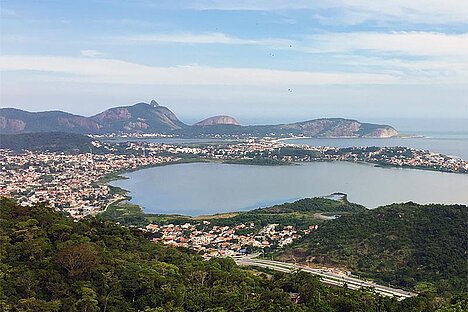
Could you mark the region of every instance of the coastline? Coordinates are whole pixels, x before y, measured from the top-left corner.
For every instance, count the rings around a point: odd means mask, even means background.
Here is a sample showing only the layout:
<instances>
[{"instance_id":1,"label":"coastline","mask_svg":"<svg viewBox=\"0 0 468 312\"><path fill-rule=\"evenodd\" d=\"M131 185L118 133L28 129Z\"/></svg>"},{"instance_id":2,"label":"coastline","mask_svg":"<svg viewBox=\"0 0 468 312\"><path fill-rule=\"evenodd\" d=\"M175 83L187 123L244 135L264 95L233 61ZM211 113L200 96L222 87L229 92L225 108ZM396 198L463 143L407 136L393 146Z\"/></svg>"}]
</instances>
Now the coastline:
<instances>
[{"instance_id":1,"label":"coastline","mask_svg":"<svg viewBox=\"0 0 468 312\"><path fill-rule=\"evenodd\" d=\"M135 168L131 168L123 170L120 170L106 174L98 179L97 183L106 185L117 194L118 194L124 197L111 199L104 209L98 212L96 215L102 215L109 211L109 208L113 208L118 209L118 206L123 203L126 207L130 206L138 208L139 212L133 215L143 216L151 218L165 217L188 218L192 218L192 217L183 215L155 214L145 212L143 207L137 204L129 202L133 199L130 195L130 191L116 186L110 185L110 182L120 180L129 179L124 174L146 169L165 166L182 164L197 163L218 163L236 165L267 166L279 166L296 165L293 163L289 163L285 162L281 163L259 163L239 162L226 160L206 159L201 159L191 158L189 159L178 159L180 160L164 163L142 166ZM196 218L201 216L195 216Z\"/></svg>"},{"instance_id":2,"label":"coastline","mask_svg":"<svg viewBox=\"0 0 468 312\"><path fill-rule=\"evenodd\" d=\"M119 219L128 217L139 218L142 220L157 220L190 219L210 216L214 217L219 214L227 214L225 213L219 213L212 215L203 214L195 216L172 214L147 213L141 205L131 202L132 198L130 191L116 186L110 185L110 182L118 180L129 179L123 174L150 168L181 164L198 163L209 163L260 166L275 166L300 165L321 162L335 162L352 163L360 165L370 166L385 169L403 169L432 171L444 173L455 173L453 172L447 172L432 168L420 168L396 166L364 161L350 161L328 160L317 160L305 162L299 162L276 164L259 164L244 162L237 162L223 161L212 159L192 159L182 159L175 161L159 164L143 166L137 168L133 168L110 173L101 178L99 182L105 184L115 192L113 193L121 196L111 200L104 210L100 211L97 215L103 214L105 217L106 213L113 220L118 221ZM239 213L240 211L230 212L231 213Z\"/></svg>"}]
</instances>

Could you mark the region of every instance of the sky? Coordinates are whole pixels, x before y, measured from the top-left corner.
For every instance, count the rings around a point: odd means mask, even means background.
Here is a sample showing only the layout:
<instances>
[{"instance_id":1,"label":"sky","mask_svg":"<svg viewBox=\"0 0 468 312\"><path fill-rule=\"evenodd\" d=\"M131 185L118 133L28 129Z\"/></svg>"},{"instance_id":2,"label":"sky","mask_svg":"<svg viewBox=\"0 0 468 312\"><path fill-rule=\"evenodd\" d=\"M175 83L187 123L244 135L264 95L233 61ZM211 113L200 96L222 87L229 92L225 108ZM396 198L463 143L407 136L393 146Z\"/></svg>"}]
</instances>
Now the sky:
<instances>
[{"instance_id":1,"label":"sky","mask_svg":"<svg viewBox=\"0 0 468 312\"><path fill-rule=\"evenodd\" d=\"M287 122L322 117L344 117L370 121L399 119L468 119L468 0L391 0L271 1L171 0L104 0L54 1L2 0L0 6L0 106L21 108L29 111L60 110L89 116L108 108L155 100L171 109L185 122L193 122L212 115L225 114L235 116L243 123Z\"/></svg>"}]
</instances>

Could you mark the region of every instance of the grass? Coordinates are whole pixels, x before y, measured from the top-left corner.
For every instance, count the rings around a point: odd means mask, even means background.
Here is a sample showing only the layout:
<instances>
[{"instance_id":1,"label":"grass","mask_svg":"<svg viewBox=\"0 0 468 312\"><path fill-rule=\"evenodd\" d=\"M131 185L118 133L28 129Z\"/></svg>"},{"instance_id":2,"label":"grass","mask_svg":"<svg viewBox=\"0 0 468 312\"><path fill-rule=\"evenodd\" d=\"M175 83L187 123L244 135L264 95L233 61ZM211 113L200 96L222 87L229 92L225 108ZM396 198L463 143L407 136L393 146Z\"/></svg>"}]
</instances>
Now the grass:
<instances>
[{"instance_id":1,"label":"grass","mask_svg":"<svg viewBox=\"0 0 468 312\"><path fill-rule=\"evenodd\" d=\"M221 219L225 219L234 217L238 215L240 213L238 212L233 212L231 213L225 213L210 215L203 215L192 217L191 218L191 219L196 220L204 220Z\"/></svg>"}]
</instances>

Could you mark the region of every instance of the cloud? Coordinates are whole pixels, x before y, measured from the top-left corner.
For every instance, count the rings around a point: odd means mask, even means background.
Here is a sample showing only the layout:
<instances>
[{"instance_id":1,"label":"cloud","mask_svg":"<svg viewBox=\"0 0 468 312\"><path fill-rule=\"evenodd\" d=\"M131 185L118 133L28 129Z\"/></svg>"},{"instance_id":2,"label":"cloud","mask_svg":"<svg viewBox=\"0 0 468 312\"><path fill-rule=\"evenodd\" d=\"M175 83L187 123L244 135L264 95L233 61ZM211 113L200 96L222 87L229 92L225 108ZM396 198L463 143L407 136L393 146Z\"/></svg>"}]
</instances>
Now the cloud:
<instances>
[{"instance_id":1,"label":"cloud","mask_svg":"<svg viewBox=\"0 0 468 312\"><path fill-rule=\"evenodd\" d=\"M335 33L307 36L305 41L306 48L308 52L326 53L333 52L345 52L362 51L366 50L379 53L398 53L415 56L443 56L462 57L468 60L468 33L460 34L449 34L429 32L396 32L388 33L366 32L356 32L352 33Z\"/></svg>"},{"instance_id":2,"label":"cloud","mask_svg":"<svg viewBox=\"0 0 468 312\"><path fill-rule=\"evenodd\" d=\"M283 86L339 84L352 85L361 84L391 84L400 83L400 76L386 74L335 72L317 72L291 71L251 68L238 68L208 67L196 65L191 65L168 67L153 67L119 60L107 59L97 59L62 57L26 56L0 56L0 71L22 71L26 73L31 71L48 73L63 74L61 78L54 74L52 79L60 79L64 81L95 83L158 85L215 85L248 86ZM45 80L48 75L44 75Z\"/></svg>"},{"instance_id":3,"label":"cloud","mask_svg":"<svg viewBox=\"0 0 468 312\"><path fill-rule=\"evenodd\" d=\"M166 34L145 34L122 37L117 39L133 42L162 43L198 44L215 44L238 45L287 45L292 41L284 39L245 39L234 37L223 33L215 32L210 33L204 33L200 34L188 33Z\"/></svg>"},{"instance_id":4,"label":"cloud","mask_svg":"<svg viewBox=\"0 0 468 312\"><path fill-rule=\"evenodd\" d=\"M161 42L195 44L276 44L280 47L314 55L304 54L303 62L308 64L307 68L323 68L323 56L330 70L314 71L297 71L251 68L216 67L193 65L159 67L149 66L113 59L93 58L104 54L95 50L82 50L81 54L87 58L32 56L0 56L0 71L30 71L61 74L52 78L79 82L153 85L189 85L278 86L339 84L345 85L368 84L439 84L465 84L468 79L468 34L448 34L429 32L393 32L387 33L365 32L352 33L329 33L313 35L307 35L293 43L293 47L281 43L290 41L279 39L246 39L234 37L221 33L185 34L158 34L134 36L127 39L139 42ZM23 73L25 78L29 74Z\"/></svg>"},{"instance_id":5,"label":"cloud","mask_svg":"<svg viewBox=\"0 0 468 312\"><path fill-rule=\"evenodd\" d=\"M307 36L293 47L296 51L320 55L326 55L328 63L336 67L347 68L351 70L364 70L368 72L372 72L399 75L405 77L411 77L438 82L443 80L447 83L460 83L465 84L468 80L468 34L448 34L428 32L398 32L386 33L364 32L356 32L354 33L331 33Z\"/></svg>"},{"instance_id":6,"label":"cloud","mask_svg":"<svg viewBox=\"0 0 468 312\"><path fill-rule=\"evenodd\" d=\"M96 50L81 50L80 53L82 56L89 57L97 57L102 56L105 54Z\"/></svg>"},{"instance_id":7,"label":"cloud","mask_svg":"<svg viewBox=\"0 0 468 312\"><path fill-rule=\"evenodd\" d=\"M428 23L461 23L466 24L468 13L468 1L464 0L447 0L443 1L437 0L396 0L386 1L364 0L337 0L321 1L299 0L283 1L285 0L240 0L236 1L224 0L203 0L193 1L182 1L184 7L201 10L259 10L263 11L286 10L335 10L337 13L341 11L343 16L348 16L350 22L359 23L368 20L374 20L378 21L389 20L398 20L407 22Z\"/></svg>"}]
</instances>

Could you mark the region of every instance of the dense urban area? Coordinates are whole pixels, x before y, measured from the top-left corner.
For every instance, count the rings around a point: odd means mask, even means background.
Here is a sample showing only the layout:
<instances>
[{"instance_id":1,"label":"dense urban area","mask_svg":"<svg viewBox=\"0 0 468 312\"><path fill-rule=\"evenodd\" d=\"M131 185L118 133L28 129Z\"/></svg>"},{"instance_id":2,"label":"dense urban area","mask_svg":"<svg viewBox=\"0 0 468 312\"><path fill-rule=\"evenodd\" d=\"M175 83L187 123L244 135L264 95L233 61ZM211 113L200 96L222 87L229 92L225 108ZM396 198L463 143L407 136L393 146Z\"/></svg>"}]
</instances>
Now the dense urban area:
<instances>
[{"instance_id":1,"label":"dense urban area","mask_svg":"<svg viewBox=\"0 0 468 312\"><path fill-rule=\"evenodd\" d=\"M264 248L283 247L289 244L314 230L318 229L318 225L310 225L308 229L300 230L296 230L292 225L282 226L278 224L268 224L256 231L255 222L242 223L231 226L223 226L211 225L210 221L204 220L197 223L188 223L177 225L171 223L162 225L154 224L147 225L145 229L155 236L151 239L156 242L162 241L165 244L193 249L209 257L214 256L234 256L255 251L263 251Z\"/></svg>"}]
</instances>

